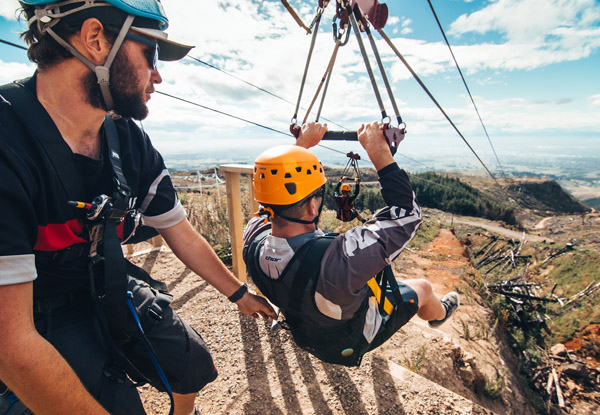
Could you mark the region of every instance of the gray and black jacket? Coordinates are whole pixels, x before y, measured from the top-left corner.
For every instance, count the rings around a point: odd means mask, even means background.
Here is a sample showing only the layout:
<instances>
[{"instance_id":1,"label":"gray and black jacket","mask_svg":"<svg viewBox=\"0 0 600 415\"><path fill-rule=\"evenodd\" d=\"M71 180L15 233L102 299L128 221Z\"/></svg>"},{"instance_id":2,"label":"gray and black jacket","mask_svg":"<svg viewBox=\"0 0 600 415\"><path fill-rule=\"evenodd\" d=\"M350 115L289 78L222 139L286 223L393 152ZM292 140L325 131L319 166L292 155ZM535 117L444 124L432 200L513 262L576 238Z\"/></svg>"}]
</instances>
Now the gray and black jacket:
<instances>
[{"instance_id":1,"label":"gray and black jacket","mask_svg":"<svg viewBox=\"0 0 600 415\"><path fill-rule=\"evenodd\" d=\"M369 343L381 327L382 318L377 309L377 303L366 283L383 269L389 261L393 261L408 244L415 234L422 220L421 211L405 171L400 169L395 162L378 171L382 195L387 206L377 211L373 218L364 224L339 235L330 243L321 260L319 276L315 286L314 299L318 312L330 319L341 321L348 321L360 310L367 298L371 296L363 327L363 334ZM268 235L259 247L259 264L262 271L271 278L277 279L300 248L310 240L323 237L324 233L320 229L314 232L303 234L290 238L280 238ZM258 235L271 227L270 223L265 224L263 218L253 218L247 225L244 234L244 258L248 264L247 254L249 246Z\"/></svg>"}]
</instances>

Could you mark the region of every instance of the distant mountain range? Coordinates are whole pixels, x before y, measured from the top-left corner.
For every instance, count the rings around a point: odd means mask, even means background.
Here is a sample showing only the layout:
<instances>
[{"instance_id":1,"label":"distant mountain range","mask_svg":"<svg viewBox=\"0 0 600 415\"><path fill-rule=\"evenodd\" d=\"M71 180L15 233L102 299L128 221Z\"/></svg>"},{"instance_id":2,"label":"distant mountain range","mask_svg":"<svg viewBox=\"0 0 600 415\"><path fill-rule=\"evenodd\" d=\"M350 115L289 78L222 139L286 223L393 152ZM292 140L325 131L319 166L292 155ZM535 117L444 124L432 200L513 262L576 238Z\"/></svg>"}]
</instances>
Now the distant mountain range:
<instances>
[{"instance_id":1,"label":"distant mountain range","mask_svg":"<svg viewBox=\"0 0 600 415\"><path fill-rule=\"evenodd\" d=\"M525 153L521 154L503 155L501 168L497 166L493 158L483 160L496 177L502 177L503 173L509 177L547 177L555 180L566 190L592 207L600 209L600 156L591 153L591 155L578 155L559 153L550 153L539 156ZM399 165L408 171L416 173L425 171L450 172L479 176L486 176L486 172L476 158L457 155L437 155L433 156L413 155L405 155L400 152L395 157ZM223 164L252 164L256 155L245 149L236 152L215 150L197 154L164 154L165 161L170 171L198 171L211 170ZM315 151L324 165L335 167L345 166L347 159L344 153L327 151L317 148ZM359 167L373 167L368 160L360 160Z\"/></svg>"}]
</instances>

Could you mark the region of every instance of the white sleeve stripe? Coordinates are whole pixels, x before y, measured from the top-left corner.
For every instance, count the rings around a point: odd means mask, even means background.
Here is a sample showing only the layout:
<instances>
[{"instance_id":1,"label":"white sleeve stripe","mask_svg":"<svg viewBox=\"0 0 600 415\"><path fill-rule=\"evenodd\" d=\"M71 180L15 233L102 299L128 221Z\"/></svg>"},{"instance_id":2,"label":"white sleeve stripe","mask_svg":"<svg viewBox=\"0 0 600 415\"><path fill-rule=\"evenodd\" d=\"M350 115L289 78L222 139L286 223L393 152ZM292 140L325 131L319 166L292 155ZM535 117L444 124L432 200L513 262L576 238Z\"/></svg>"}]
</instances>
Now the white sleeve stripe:
<instances>
[{"instance_id":1,"label":"white sleeve stripe","mask_svg":"<svg viewBox=\"0 0 600 415\"><path fill-rule=\"evenodd\" d=\"M141 206L140 207L140 211L143 212L147 209L156 194L158 186L164 177L168 176L169 174L167 169L164 169L157 177L153 182L150 187L146 196Z\"/></svg>"},{"instance_id":2,"label":"white sleeve stripe","mask_svg":"<svg viewBox=\"0 0 600 415\"><path fill-rule=\"evenodd\" d=\"M177 200L174 208L169 211L159 215L155 216L143 216L143 224L149 226L153 227L157 229L165 229L175 225L185 219L186 215L185 210L179 201Z\"/></svg>"},{"instance_id":3,"label":"white sleeve stripe","mask_svg":"<svg viewBox=\"0 0 600 415\"><path fill-rule=\"evenodd\" d=\"M25 255L18 255L0 256L0 285L9 285L30 282L37 278L37 272L35 266L35 256L32 254L27 254Z\"/></svg>"}]
</instances>

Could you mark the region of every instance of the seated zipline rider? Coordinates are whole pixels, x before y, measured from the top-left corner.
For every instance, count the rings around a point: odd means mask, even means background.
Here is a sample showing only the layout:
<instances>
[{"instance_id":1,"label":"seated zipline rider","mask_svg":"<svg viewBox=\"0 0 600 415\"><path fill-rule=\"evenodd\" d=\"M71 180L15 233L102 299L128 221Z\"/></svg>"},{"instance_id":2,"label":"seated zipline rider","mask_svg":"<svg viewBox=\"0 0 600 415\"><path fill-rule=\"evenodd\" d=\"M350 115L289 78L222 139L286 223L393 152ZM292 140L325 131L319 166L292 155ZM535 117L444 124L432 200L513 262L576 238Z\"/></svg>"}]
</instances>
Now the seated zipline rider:
<instances>
[{"instance_id":1,"label":"seated zipline rider","mask_svg":"<svg viewBox=\"0 0 600 415\"><path fill-rule=\"evenodd\" d=\"M360 179L355 177L355 186L354 193L351 195L351 187L349 183L344 183L347 179L347 177L343 176L338 183L336 187L335 194L337 209L336 214L336 218L344 222L348 222L358 218L362 223L367 222L354 207L354 202L360 191Z\"/></svg>"},{"instance_id":2,"label":"seated zipline rider","mask_svg":"<svg viewBox=\"0 0 600 415\"><path fill-rule=\"evenodd\" d=\"M421 211L406 174L396 163L380 128L382 124L376 122L359 128L358 138L378 172L382 195L387 205L365 224L338 235L326 234L317 227L323 204L325 175L321 164L315 155L307 149L317 144L325 134L325 127L315 123L305 126L294 145L274 147L259 155L254 166L254 194L261 207L257 217L249 221L244 233L244 256L251 278L272 303L279 307L285 318L282 327L290 329L296 343L325 362L354 366L359 365L363 354L379 346L403 326L416 314L436 328L452 315L459 305L459 295L451 291L441 301L433 294L431 283L422 279L396 281L389 266L413 238L421 222ZM383 291L388 296L373 295L380 290L373 277L383 271L387 276L390 288Z\"/></svg>"}]
</instances>

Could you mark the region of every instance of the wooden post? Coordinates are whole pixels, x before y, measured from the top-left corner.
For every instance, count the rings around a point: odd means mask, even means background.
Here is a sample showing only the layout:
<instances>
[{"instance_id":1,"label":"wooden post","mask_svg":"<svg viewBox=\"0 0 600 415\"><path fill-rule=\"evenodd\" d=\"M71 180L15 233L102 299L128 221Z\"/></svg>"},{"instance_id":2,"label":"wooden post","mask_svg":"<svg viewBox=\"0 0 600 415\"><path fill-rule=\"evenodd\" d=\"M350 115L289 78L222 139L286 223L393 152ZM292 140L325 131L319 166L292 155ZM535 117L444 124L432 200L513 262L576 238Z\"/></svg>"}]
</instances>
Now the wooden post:
<instances>
[{"instance_id":1,"label":"wooden post","mask_svg":"<svg viewBox=\"0 0 600 415\"><path fill-rule=\"evenodd\" d=\"M225 173L227 198L227 206L229 222L229 228L232 256L233 274L241 281L246 282L246 267L242 257L243 239L243 227L240 184L240 174L248 174L250 187L251 201L250 205L252 209L257 210L259 205L254 201L252 186L253 166L249 165L230 164L228 165L222 165L218 168Z\"/></svg>"},{"instance_id":2,"label":"wooden post","mask_svg":"<svg viewBox=\"0 0 600 415\"><path fill-rule=\"evenodd\" d=\"M259 203L255 200L253 186L253 174L249 174L248 177L248 189L250 204L250 210L248 220L252 218L254 214L258 211Z\"/></svg>"}]
</instances>

